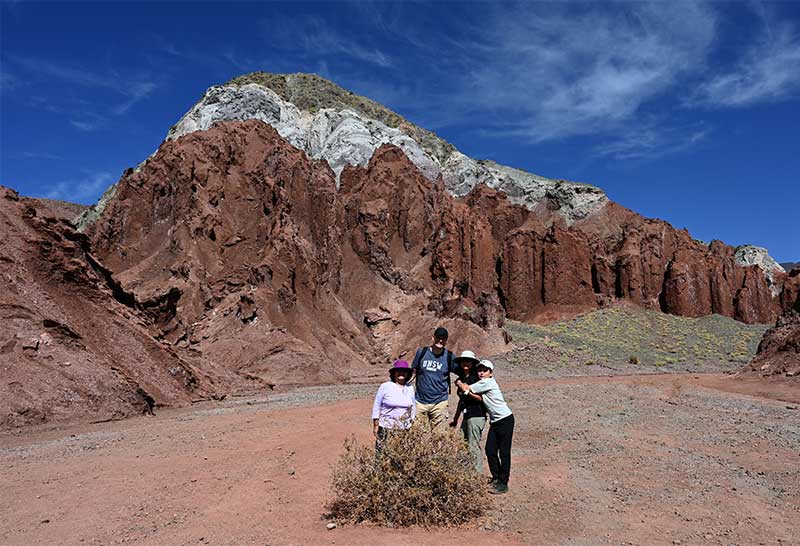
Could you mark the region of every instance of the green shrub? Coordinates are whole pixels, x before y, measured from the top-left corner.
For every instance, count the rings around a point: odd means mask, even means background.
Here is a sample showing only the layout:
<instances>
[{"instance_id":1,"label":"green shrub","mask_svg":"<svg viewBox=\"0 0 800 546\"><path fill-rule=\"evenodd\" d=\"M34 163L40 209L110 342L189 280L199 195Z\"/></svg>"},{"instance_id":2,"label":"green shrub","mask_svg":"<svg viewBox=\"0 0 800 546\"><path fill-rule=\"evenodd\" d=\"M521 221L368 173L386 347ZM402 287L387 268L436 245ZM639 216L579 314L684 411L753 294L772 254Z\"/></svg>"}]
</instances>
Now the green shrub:
<instances>
[{"instance_id":1,"label":"green shrub","mask_svg":"<svg viewBox=\"0 0 800 546\"><path fill-rule=\"evenodd\" d=\"M359 445L353 437L345 441L343 453L334 468L331 491L333 499L327 505L330 517L338 521L352 523L371 522L387 526L421 525L426 527L459 525L480 516L484 512L488 491L484 478L474 470L474 464L462 436L454 431L443 433L432 432L417 421L409 431L390 433L379 457L375 454L374 445Z\"/></svg>"}]
</instances>

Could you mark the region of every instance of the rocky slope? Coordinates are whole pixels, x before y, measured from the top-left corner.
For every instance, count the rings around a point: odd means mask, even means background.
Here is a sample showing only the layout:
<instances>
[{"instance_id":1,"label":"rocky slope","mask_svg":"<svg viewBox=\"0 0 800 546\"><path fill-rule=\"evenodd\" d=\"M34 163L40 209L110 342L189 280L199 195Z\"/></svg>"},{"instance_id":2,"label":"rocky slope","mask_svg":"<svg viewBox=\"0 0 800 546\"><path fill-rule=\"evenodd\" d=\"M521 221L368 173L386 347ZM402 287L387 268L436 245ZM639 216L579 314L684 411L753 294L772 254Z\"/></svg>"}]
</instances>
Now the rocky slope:
<instances>
[{"instance_id":1,"label":"rocky slope","mask_svg":"<svg viewBox=\"0 0 800 546\"><path fill-rule=\"evenodd\" d=\"M313 160L281 138L271 126L254 121L219 123L213 128L164 143L158 153L137 172L130 172L120 180L115 197L91 229L92 247L120 282L145 305L160 308L158 335L184 350L269 384L323 383L383 376L387 361L425 341L439 321L436 285L430 277L430 242L436 223L434 203L453 199L439 186L431 184L397 148L380 149L368 169L344 169L340 191L328 163ZM472 322L454 318L443 322L454 332L453 337L480 350L499 350L504 344L502 333L490 319Z\"/></svg>"},{"instance_id":2,"label":"rocky slope","mask_svg":"<svg viewBox=\"0 0 800 546\"><path fill-rule=\"evenodd\" d=\"M647 221L609 201L600 189L588 185L552 180L487 161L476 161L463 155L451 145L370 99L353 94L318 76L307 74L273 74L258 72L236 78L224 85L212 87L168 133L167 140L174 140L191 132L207 130L219 121L257 119L274 127L280 136L312 158L325 160L335 172L337 186L345 166L365 166L379 146L389 143L398 146L429 181L441 176L448 191L454 196L464 196L479 184L504 192L511 203L520 204L533 211L545 226L576 226L588 236L606 242L594 244L591 268L594 292L630 299L647 306L693 315L715 312L747 321L773 321L778 312L777 303L785 273L763 248L745 246L735 249L735 263L740 266L758 266L763 275L752 271L747 279L730 277L728 268L707 274L704 256L717 254L726 245L693 243L688 235L676 241L653 244L660 232L673 233L671 226L657 220ZM674 285L681 284L680 275L690 277L698 296L692 292L683 303L659 301L671 298L669 289L661 289L666 270ZM93 210L82 216L81 230L99 215L106 203L113 200L116 187L111 187ZM677 245L693 249L683 252L674 266L669 265L676 253ZM643 248L641 240L628 241L642 236L641 227L646 224L651 233L643 235L649 242ZM682 261L696 262L693 270L681 273ZM617 282L618 277L624 286L598 288L599 283ZM760 294L762 280L769 286L771 298ZM664 254L654 254L662 243L668 246ZM618 263L617 255L624 256L626 263ZM588 294L582 293L578 299L585 300ZM652 263L637 264L641 259Z\"/></svg>"},{"instance_id":3,"label":"rocky slope","mask_svg":"<svg viewBox=\"0 0 800 546\"><path fill-rule=\"evenodd\" d=\"M760 343L755 357L745 371L767 377L779 376L792 377L800 381L800 267L796 267L790 271L783 284L782 301L784 310L774 326L765 333Z\"/></svg>"},{"instance_id":4,"label":"rocky slope","mask_svg":"<svg viewBox=\"0 0 800 546\"><path fill-rule=\"evenodd\" d=\"M367 362L381 362L414 346L439 317L450 317L462 343L498 345L503 316L524 320L545 320L588 310L618 297L671 313L694 316L717 312L747 322L764 322L777 315L779 306L758 268L737 266L733 249L717 241L708 247L661 221L649 220L612 203L572 226L542 222L543 212L512 204L504 193L479 185L463 199L453 198L440 183L430 182L398 146L379 147L366 168L346 166L340 174L340 186L326 162L310 160L267 125L253 120L246 122L228 122L167 142L139 171L126 173L104 214L91 229L93 248L124 286L145 304L165 308L158 325L164 338L271 383L313 382L356 377L368 372ZM321 362L349 362L348 366L327 370Z\"/></svg>"},{"instance_id":5,"label":"rocky slope","mask_svg":"<svg viewBox=\"0 0 800 546\"><path fill-rule=\"evenodd\" d=\"M212 370L199 371L175 353L171 347L157 341L149 333L150 316L132 297L113 282L109 272L89 253L89 238L75 232L69 223L57 217L49 205L38 200L21 198L11 190L0 186L0 312L0 429L48 421L79 419L110 419L151 411L154 406L187 403L191 398L207 396L214 392Z\"/></svg>"},{"instance_id":6,"label":"rocky slope","mask_svg":"<svg viewBox=\"0 0 800 546\"><path fill-rule=\"evenodd\" d=\"M64 201L41 198L31 198L30 201L37 209L45 211L45 215L69 221L71 221L82 214L90 208L88 206Z\"/></svg>"},{"instance_id":7,"label":"rocky slope","mask_svg":"<svg viewBox=\"0 0 800 546\"><path fill-rule=\"evenodd\" d=\"M529 321L545 321L582 312L619 298L670 313L693 316L718 313L751 323L773 320L789 291L776 298L758 266L739 266L735 249L716 241L707 246L662 221L646 219L611 202L569 226L549 199L533 207L516 204L503 192L479 184L463 198L453 197L441 179L432 182L398 145L383 144L365 167L345 165L337 176L326 161L311 159L265 122L225 122L166 141L146 163L122 176L104 211L82 236L65 223L36 212L35 204L6 191L2 207L5 236L2 249L4 325L10 325L0 347L14 365L3 385L2 428L38 420L124 416L161 404L185 404L191 399L274 386L371 380L383 377L386 363L423 343L438 323L450 328L456 349L470 348L484 355L502 351L508 342L502 327L505 317Z\"/></svg>"}]
</instances>

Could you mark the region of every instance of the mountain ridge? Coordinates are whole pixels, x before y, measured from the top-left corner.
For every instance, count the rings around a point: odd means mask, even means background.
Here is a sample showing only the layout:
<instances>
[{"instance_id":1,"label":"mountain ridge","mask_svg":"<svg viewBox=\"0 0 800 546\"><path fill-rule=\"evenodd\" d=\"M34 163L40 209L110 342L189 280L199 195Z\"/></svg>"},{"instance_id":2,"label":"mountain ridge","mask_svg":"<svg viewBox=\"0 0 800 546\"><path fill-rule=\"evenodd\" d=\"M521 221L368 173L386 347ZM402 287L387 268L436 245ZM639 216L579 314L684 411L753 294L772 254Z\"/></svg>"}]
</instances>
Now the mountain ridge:
<instances>
[{"instance_id":1,"label":"mountain ridge","mask_svg":"<svg viewBox=\"0 0 800 546\"><path fill-rule=\"evenodd\" d=\"M192 131L208 129L214 122L225 119L240 120L255 118L277 127L280 133L297 147L304 149L304 141L296 139L297 127L281 131L281 109L297 108L298 113L305 110L316 115L322 110L338 107L353 110L358 116L365 116L401 133L412 141L393 141L382 134L365 149L338 151L333 159L312 151L309 155L327 159L338 175L346 164L366 165L374 150L383 142L398 144L432 181L441 173L445 178L445 184L455 196L464 196L479 182L507 193L512 202L543 210L549 209L553 203L568 224L582 218L603 207L609 201L601 189L589 184L546 178L519 169L498 164L490 160L474 160L463 155L456 148L433 133L406 120L401 115L370 99L353 93L318 75L305 73L279 74L264 72L253 72L238 76L219 86L212 86L196 104L168 131L167 139L172 139ZM267 101L275 116L271 119L257 109L264 104L263 96L258 98L256 109L233 108L225 112L214 112L194 127L181 127L182 123L210 97L214 105L232 98L218 96L226 89L239 89L255 86L260 90L268 89L275 97ZM107 202L114 197L115 186L111 186L97 204L75 219L80 232L99 216ZM425 161L421 154L428 155L444 165L453 157L448 170L437 172L437 166ZM775 262L759 258L751 262L745 256L738 262L743 266ZM763 271L773 285L771 270ZM281 105L279 101L297 101L297 105L290 103ZM363 133L346 135L344 139L357 137ZM421 143L418 150L413 150L417 142ZM751 257L753 252L741 255Z\"/></svg>"}]
</instances>

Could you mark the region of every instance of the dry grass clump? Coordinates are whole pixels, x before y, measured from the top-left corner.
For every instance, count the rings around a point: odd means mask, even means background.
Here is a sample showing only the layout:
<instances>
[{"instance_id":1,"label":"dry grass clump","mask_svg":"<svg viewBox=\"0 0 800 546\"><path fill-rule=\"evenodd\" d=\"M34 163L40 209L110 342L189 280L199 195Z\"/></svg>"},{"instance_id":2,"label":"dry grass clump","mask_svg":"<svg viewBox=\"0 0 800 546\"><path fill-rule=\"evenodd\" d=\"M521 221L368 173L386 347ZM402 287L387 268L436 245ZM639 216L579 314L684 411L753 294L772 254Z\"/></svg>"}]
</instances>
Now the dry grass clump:
<instances>
[{"instance_id":1,"label":"dry grass clump","mask_svg":"<svg viewBox=\"0 0 800 546\"><path fill-rule=\"evenodd\" d=\"M376 456L373 445L359 445L352 437L345 442L345 450L334 468L332 484L333 499L327 506L333 519L350 523L371 522L387 526L421 525L426 527L459 525L479 516L484 512L487 490L482 476L477 473L465 443L460 434L432 432L418 422L407 432L395 432L389 434L380 456Z\"/></svg>"}]
</instances>

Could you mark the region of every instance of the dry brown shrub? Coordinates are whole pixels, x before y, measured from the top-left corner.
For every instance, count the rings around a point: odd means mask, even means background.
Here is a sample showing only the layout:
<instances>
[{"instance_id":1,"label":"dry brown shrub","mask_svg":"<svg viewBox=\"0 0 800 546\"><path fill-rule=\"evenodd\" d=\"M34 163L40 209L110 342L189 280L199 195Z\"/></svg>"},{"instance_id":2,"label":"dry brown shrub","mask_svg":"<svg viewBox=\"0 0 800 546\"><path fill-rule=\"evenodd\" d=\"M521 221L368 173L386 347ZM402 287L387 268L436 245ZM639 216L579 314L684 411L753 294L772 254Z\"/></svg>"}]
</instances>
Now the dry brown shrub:
<instances>
[{"instance_id":1,"label":"dry brown shrub","mask_svg":"<svg viewBox=\"0 0 800 546\"><path fill-rule=\"evenodd\" d=\"M421 525L426 527L459 525L479 516L484 512L488 490L483 477L474 470L474 464L461 434L432 432L417 421L409 431L390 432L380 456L376 455L374 445L359 445L353 437L345 441L343 453L334 468L332 484L332 499L327 506L331 518L348 523L371 522L387 526Z\"/></svg>"}]
</instances>

